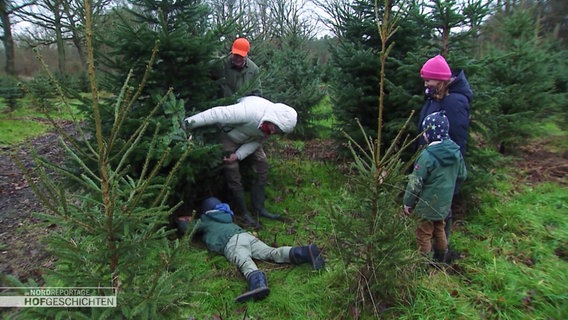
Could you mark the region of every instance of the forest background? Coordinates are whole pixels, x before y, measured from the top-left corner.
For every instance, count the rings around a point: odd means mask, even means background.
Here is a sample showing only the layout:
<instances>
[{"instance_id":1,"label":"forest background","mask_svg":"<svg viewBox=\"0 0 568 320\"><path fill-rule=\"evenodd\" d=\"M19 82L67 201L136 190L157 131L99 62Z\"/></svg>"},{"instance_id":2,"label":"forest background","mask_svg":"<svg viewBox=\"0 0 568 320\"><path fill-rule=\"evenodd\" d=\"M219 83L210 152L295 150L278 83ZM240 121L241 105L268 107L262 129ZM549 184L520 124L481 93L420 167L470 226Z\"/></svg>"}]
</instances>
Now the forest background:
<instances>
[{"instance_id":1,"label":"forest background","mask_svg":"<svg viewBox=\"0 0 568 320\"><path fill-rule=\"evenodd\" d=\"M120 289L120 308L72 310L58 308L14 310L16 316L80 315L95 318L120 314L124 318L193 316L231 318L259 317L314 318L420 317L507 318L563 318L567 311L561 300L566 299L565 272L566 220L546 213L533 222L533 212L566 211L566 192L549 185L534 187L542 197L537 208L520 215L517 207L503 209L497 216L505 221L484 221L478 225L511 235L515 248L504 245L490 255L479 247L450 271L428 274L440 288L431 288L412 245L412 222L400 219L400 192L414 152L408 145L416 134L415 117L423 102L423 84L417 73L427 58L443 53L452 67L465 70L475 94L467 159L470 176L455 204L456 213L472 224L459 244L471 248L471 237L481 243L510 240L485 236L474 220L504 192L512 205L525 206L500 180L502 165L535 138L561 133L567 122L567 5L560 1L320 1L303 4L278 1L175 1L77 2L73 1L3 2L1 16L5 67L0 88L8 118L25 109L51 115L63 113L78 118L80 139L61 133L70 157L62 168L39 159L35 170L21 169L38 180L38 193L47 210L38 216L58 229L47 238L56 258L50 272L40 279L21 279L8 275L3 281L24 286L26 281L62 286L92 286L104 283ZM304 276L301 269L270 277L273 291L267 303L236 307L230 299L243 289L239 275L222 260L173 236L164 224L175 215L191 213L205 196L221 193L219 179L220 149L211 142L211 129L192 132L192 141L179 124L185 115L236 100L216 98L216 83L208 77L211 67L228 53L233 38L245 35L252 43L251 58L260 66L264 97L296 107L300 119L294 135L271 143L273 172L270 195L275 207L288 213L295 223L286 224L267 223L261 234L274 243L322 242L330 266L323 275ZM522 275L501 269L496 257L546 273L545 287L521 284ZM330 152L322 161L305 158L314 140ZM44 167L59 174L60 179L46 178ZM538 239L534 226L544 226L544 240ZM494 262L491 276L479 265ZM14 28L18 21L26 21L26 29ZM534 235L530 246L519 239ZM553 146L565 150L562 137ZM490 287L479 289L480 277ZM2 144L10 144L9 137L2 135Z\"/></svg>"}]
</instances>

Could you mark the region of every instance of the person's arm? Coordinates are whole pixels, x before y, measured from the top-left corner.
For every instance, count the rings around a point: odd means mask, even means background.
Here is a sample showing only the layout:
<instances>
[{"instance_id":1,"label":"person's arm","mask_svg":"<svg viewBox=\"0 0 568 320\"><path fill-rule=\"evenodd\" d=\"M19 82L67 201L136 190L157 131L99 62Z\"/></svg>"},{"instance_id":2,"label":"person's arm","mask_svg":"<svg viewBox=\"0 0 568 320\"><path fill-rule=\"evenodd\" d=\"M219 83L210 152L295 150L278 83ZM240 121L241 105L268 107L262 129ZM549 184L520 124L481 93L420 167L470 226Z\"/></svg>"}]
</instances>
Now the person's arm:
<instances>
[{"instance_id":1,"label":"person's arm","mask_svg":"<svg viewBox=\"0 0 568 320\"><path fill-rule=\"evenodd\" d=\"M257 96L262 97L262 90L260 76L260 70L258 66L249 58L247 63L249 70L245 84L246 88L244 96Z\"/></svg>"},{"instance_id":2,"label":"person's arm","mask_svg":"<svg viewBox=\"0 0 568 320\"><path fill-rule=\"evenodd\" d=\"M253 153L260 147L261 143L257 141L253 141L253 142L246 143L240 146L235 152L239 160L243 160L244 159L248 156Z\"/></svg>"},{"instance_id":3,"label":"person's arm","mask_svg":"<svg viewBox=\"0 0 568 320\"><path fill-rule=\"evenodd\" d=\"M185 119L187 123L187 128L192 129L204 126L221 123L226 124L235 124L247 122L248 118L241 103L237 103L232 105L215 107L204 111L192 116Z\"/></svg>"},{"instance_id":4,"label":"person's arm","mask_svg":"<svg viewBox=\"0 0 568 320\"><path fill-rule=\"evenodd\" d=\"M183 216L177 218L177 222L178 228L182 229L184 234L188 233L190 240L194 236L202 231L201 225L201 221L200 219L196 219L195 220L193 216Z\"/></svg>"},{"instance_id":5,"label":"person's arm","mask_svg":"<svg viewBox=\"0 0 568 320\"><path fill-rule=\"evenodd\" d=\"M415 206L422 192L424 181L428 174L428 169L427 160L424 154L427 151L423 151L423 153L419 157L416 162L412 174L410 175L403 200L403 206L405 213L409 213Z\"/></svg>"},{"instance_id":6,"label":"person's arm","mask_svg":"<svg viewBox=\"0 0 568 320\"><path fill-rule=\"evenodd\" d=\"M252 80L252 84L251 89L247 95L258 96L262 97L262 88L261 84L260 75L258 74L256 74L254 79Z\"/></svg>"}]
</instances>

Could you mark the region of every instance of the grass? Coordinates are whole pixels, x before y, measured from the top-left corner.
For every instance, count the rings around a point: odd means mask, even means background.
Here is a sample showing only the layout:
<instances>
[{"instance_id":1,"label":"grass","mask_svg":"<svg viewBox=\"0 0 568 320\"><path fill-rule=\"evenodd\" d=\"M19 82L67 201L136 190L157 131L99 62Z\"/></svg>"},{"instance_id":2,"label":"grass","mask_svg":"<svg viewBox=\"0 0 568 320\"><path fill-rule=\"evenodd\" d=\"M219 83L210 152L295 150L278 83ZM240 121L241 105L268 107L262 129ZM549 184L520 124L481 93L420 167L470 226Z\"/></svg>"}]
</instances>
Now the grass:
<instances>
[{"instance_id":1,"label":"grass","mask_svg":"<svg viewBox=\"0 0 568 320\"><path fill-rule=\"evenodd\" d=\"M187 262L195 273L195 280L190 291L194 293L188 298L189 304L185 316L200 319L218 317L225 319L242 319L246 315L261 319L328 319L335 304L327 298L326 292L330 290L328 278L332 273L333 263L328 259L328 267L324 270L314 271L308 264L298 265L279 265L267 262L258 262L258 267L266 272L271 293L266 299L258 303L237 304L233 301L235 297L246 291L247 285L245 280L235 267L222 256L207 252L202 245L190 248L187 257ZM325 251L328 228L325 200L336 194L343 178L333 165L299 159L287 160L276 160L272 159L273 170L271 180L269 209L275 212L282 213L294 221L289 224L262 219L264 228L257 232L258 237L269 245L278 246L288 245L292 246L305 245L314 241Z\"/></svg>"},{"instance_id":2,"label":"grass","mask_svg":"<svg viewBox=\"0 0 568 320\"><path fill-rule=\"evenodd\" d=\"M12 119L8 118L3 114L0 114L0 147L6 147L17 144L22 141L42 134L48 131L50 127L49 125L33 120Z\"/></svg>"},{"instance_id":3,"label":"grass","mask_svg":"<svg viewBox=\"0 0 568 320\"><path fill-rule=\"evenodd\" d=\"M330 136L335 122L335 118L332 112L332 106L329 95L326 95L319 104L314 107L313 112L314 119L315 119L313 124L318 128L318 132L322 138L326 138Z\"/></svg>"},{"instance_id":4,"label":"grass","mask_svg":"<svg viewBox=\"0 0 568 320\"><path fill-rule=\"evenodd\" d=\"M430 277L424 278L419 287L418 294L412 308L403 312L405 319L413 319L415 314L424 313L435 315L423 319L448 318L475 319L480 318L517 319L566 319L568 315L568 308L564 302L568 299L568 272L566 256L560 257L556 253L568 244L568 194L563 186L547 183L542 185L517 187L512 177L506 188L492 195L507 201L483 203L479 215L468 217L466 227L453 233L456 248L466 249L467 255L465 259L459 261L459 269L446 272L439 272ZM510 189L520 189L511 195Z\"/></svg>"},{"instance_id":5,"label":"grass","mask_svg":"<svg viewBox=\"0 0 568 320\"><path fill-rule=\"evenodd\" d=\"M31 107L32 101L26 98L22 99L18 102L19 107L12 112L8 112L8 108L1 97L0 100L0 147L7 147L15 145L30 138L45 134L51 127L46 115L35 108ZM62 120L72 120L70 113L63 109L61 101L54 100L50 102L53 109L50 113L50 116ZM73 107L73 112L77 113L76 102L69 103Z\"/></svg>"},{"instance_id":6,"label":"grass","mask_svg":"<svg viewBox=\"0 0 568 320\"><path fill-rule=\"evenodd\" d=\"M568 242L568 195L564 186L557 183L520 184L514 168L500 168L495 186L484 191L480 197L481 203L475 214L464 218L464 224L453 232L453 245L465 253L465 257L459 261L454 268L430 269L416 284L416 291L411 301L392 308L384 313L384 318L395 319L568 319L568 274L566 249ZM246 289L246 284L239 272L221 257L206 253L200 248L193 253L199 256L191 261L207 261L200 272L198 290L209 293L194 299L186 315L198 318L218 316L224 319L276 319L348 319L350 310L339 310L331 297L340 296L343 286L335 281L341 273L348 272L340 267L335 257L327 255L327 266L324 271L314 272L307 266L280 266L263 262L258 265L267 272L271 294L263 302L251 302L241 305L233 303L232 299ZM270 195L272 209L285 212L295 220L291 226L269 221L264 222L266 228L257 234L268 243L297 245L314 241L324 248L331 246L330 237L331 227L326 214L347 182L346 176L332 164L299 159L272 160ZM304 145L291 143L299 148Z\"/></svg>"},{"instance_id":7,"label":"grass","mask_svg":"<svg viewBox=\"0 0 568 320\"><path fill-rule=\"evenodd\" d=\"M526 184L520 183L513 166L497 169L498 180L479 195L480 205L453 234L454 247L466 252L465 259L459 260L455 268L431 269L416 283L416 290L411 301L391 308L384 313L386 319L568 319L568 266L568 194L565 186L558 183ZM293 220L288 225L277 221L262 220L265 227L256 234L270 245L304 245L315 241L323 250L328 265L321 271L312 271L309 265L280 265L259 261L258 266L267 273L270 295L261 302L235 303L234 298L246 290L247 284L236 268L222 256L208 252L199 241L186 242L179 268L186 268L192 279L188 285L183 318L258 319L332 319L347 318L352 310L339 310L335 298L342 295L347 284L338 282L342 274L351 271L342 269L336 257L328 255L326 249L333 245L330 235L332 227L327 214L340 199L342 188L348 184L348 177L333 163L305 159L301 155L288 159L270 156L271 165L270 182L268 192L268 210L284 214ZM38 116L22 110L9 116L5 114L0 115L0 131L1 143L18 143L22 139L42 132L45 128L33 131L37 121L26 122L25 118ZM566 152L565 132L554 130L554 152ZM300 150L306 146L301 142L284 142L289 147ZM13 142L8 142L7 135L13 135Z\"/></svg>"}]
</instances>

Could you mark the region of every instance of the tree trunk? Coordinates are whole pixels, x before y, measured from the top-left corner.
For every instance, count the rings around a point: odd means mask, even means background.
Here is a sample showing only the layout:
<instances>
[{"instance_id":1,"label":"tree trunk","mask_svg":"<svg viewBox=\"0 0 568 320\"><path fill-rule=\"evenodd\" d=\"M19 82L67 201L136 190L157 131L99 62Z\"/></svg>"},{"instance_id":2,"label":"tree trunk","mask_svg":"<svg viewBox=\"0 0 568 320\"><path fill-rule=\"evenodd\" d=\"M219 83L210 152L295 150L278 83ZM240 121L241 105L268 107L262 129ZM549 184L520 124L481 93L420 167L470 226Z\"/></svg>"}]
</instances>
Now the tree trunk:
<instances>
[{"instance_id":1,"label":"tree trunk","mask_svg":"<svg viewBox=\"0 0 568 320\"><path fill-rule=\"evenodd\" d=\"M73 37L72 41L77 50L77 52L84 70L86 70L87 66L87 61L83 43L82 39L79 35L78 32L73 32Z\"/></svg>"},{"instance_id":2,"label":"tree trunk","mask_svg":"<svg viewBox=\"0 0 568 320\"><path fill-rule=\"evenodd\" d=\"M58 69L60 74L65 74L65 42L63 39L63 25L61 19L62 19L61 14L61 2L57 1L53 7L53 19L54 23L53 24L55 32L55 40L57 47L57 63Z\"/></svg>"},{"instance_id":3,"label":"tree trunk","mask_svg":"<svg viewBox=\"0 0 568 320\"><path fill-rule=\"evenodd\" d=\"M1 38L3 44L5 49L5 53L6 61L5 70L7 74L12 75L16 75L15 64L15 47L13 38L12 33L11 23L7 6L7 0L0 0L0 22L2 25L3 32L4 34Z\"/></svg>"}]
</instances>

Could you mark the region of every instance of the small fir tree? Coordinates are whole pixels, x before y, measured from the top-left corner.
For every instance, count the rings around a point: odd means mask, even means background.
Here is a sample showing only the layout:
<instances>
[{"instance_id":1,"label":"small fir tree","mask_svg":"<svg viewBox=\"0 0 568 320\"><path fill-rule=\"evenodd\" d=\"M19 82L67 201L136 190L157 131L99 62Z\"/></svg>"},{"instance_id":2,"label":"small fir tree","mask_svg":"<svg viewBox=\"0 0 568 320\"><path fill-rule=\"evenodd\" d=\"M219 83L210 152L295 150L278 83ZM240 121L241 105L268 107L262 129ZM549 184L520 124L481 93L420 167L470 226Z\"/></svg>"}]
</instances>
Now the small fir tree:
<instances>
[{"instance_id":1,"label":"small fir tree","mask_svg":"<svg viewBox=\"0 0 568 320\"><path fill-rule=\"evenodd\" d=\"M486 102L474 110L476 119L483 119L484 136L493 146L498 146L501 152L513 151L536 133L534 124L550 119L566 101L566 93L557 91L557 84L562 83L566 64L564 54L555 50L552 42L539 32L539 23L530 10L517 9L506 15L495 17L488 26L486 35L490 35L496 39L487 45L487 52L481 81Z\"/></svg>"},{"instance_id":2,"label":"small fir tree","mask_svg":"<svg viewBox=\"0 0 568 320\"><path fill-rule=\"evenodd\" d=\"M116 30L111 34L107 34L97 41L105 44L106 53L99 52L98 59L105 65L107 84L106 88L115 88L121 75L131 67L133 71L133 79L139 79L144 70L144 61L148 59L154 46L158 46L156 58L141 90L141 99L133 103L128 118L120 120L124 122L122 135L118 137L115 146L116 150L126 147L130 136L158 103L164 99L163 93L170 89L172 93L150 119L147 134L129 156L130 174L137 178L142 171L148 155L154 164L161 160L165 151L170 150L169 155L163 161L156 178L162 179L169 174L175 163L185 151L185 133L181 125L184 118L189 114L214 106L216 102L217 86L210 76L210 72L217 59L221 44L216 33L221 27L212 28L209 23L209 9L205 1L188 0L178 1L133 1L130 9L123 8L115 11L116 21ZM185 202L178 212L185 214L191 212L195 200L218 190L219 186L210 182L217 180L220 174L221 155L220 148L215 144L199 142L176 177L174 191L170 196L170 206L181 201ZM112 110L103 110L103 131L107 133L114 124ZM153 139L152 132L161 137L151 154L147 154ZM125 94L132 94L139 83L133 82ZM196 134L194 138L199 141L202 134Z\"/></svg>"},{"instance_id":3,"label":"small fir tree","mask_svg":"<svg viewBox=\"0 0 568 320\"><path fill-rule=\"evenodd\" d=\"M316 105L323 99L325 92L320 81L323 71L318 61L312 58L306 46L308 40L305 35L295 33L291 31L287 36L270 41L264 49L266 53L264 58L268 60L264 62L261 76L263 87L263 96L272 101L285 103L293 107L298 113L298 122L293 135L305 138L310 138L316 136L315 123L316 119L312 109Z\"/></svg>"},{"instance_id":4,"label":"small fir tree","mask_svg":"<svg viewBox=\"0 0 568 320\"><path fill-rule=\"evenodd\" d=\"M405 172L408 165L401 160L402 151L413 142L402 139L401 129L391 145L382 152L382 118L384 113L385 76L386 60L393 46L388 40L393 35L398 19L397 15L391 16L388 0L385 8L378 20L379 11L376 7L375 12L377 24L376 28L380 41L379 67L376 71L379 82L378 90L377 139L365 133L363 127L359 125L365 144L360 144L349 136L349 148L353 156L355 173L354 182L342 198L343 203L329 211L334 227L333 250L342 264L346 286L342 298L346 310L352 310L363 318L370 317L382 317L383 312L392 306L405 304L413 287L413 281L416 274L415 252L410 223L401 217L400 195L403 189ZM402 148L396 148L400 144ZM406 123L410 120L408 116Z\"/></svg>"},{"instance_id":5,"label":"small fir tree","mask_svg":"<svg viewBox=\"0 0 568 320\"><path fill-rule=\"evenodd\" d=\"M186 287L188 279L184 266L176 265L181 248L178 242L170 243L162 222L175 208L167 205L167 200L174 178L184 158L190 150L187 140L184 155L180 157L167 177L162 181L154 179L169 153L163 153L161 159L154 164L150 160L153 148L159 144L159 130L155 130L142 171L137 178L128 174L129 156L137 148L149 127L151 116L162 106L158 103L131 135L125 147L116 152L113 147L123 128L121 120L127 118L133 104L140 96L141 90L132 95L128 95L130 73L121 92L116 95L115 105L105 105L100 102L96 81L90 37L90 15L86 19L88 61L95 132L94 143L86 143L87 149L79 148L79 142L52 122L61 135L61 142L73 162L83 169L79 174L35 156L36 166L29 170L19 161L20 167L47 211L40 215L48 224L57 225L57 231L51 234L48 241L56 260L54 270L49 270L45 278L45 285L56 287L113 287L117 294L117 308L26 308L14 316L19 319L54 318L99 319L106 318L141 319L166 319L178 317L180 300L188 298ZM115 121L108 135L104 135L101 114L103 108L112 108ZM64 180L73 179L78 187L71 189L65 188ZM79 121L75 125L80 137L86 139ZM97 165L93 168L87 166L86 159L94 160ZM70 104L65 104L66 110L73 114ZM13 283L21 285L16 279L10 278ZM61 87L57 87L59 95L63 94Z\"/></svg>"}]
</instances>

